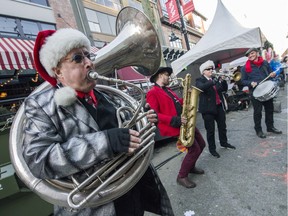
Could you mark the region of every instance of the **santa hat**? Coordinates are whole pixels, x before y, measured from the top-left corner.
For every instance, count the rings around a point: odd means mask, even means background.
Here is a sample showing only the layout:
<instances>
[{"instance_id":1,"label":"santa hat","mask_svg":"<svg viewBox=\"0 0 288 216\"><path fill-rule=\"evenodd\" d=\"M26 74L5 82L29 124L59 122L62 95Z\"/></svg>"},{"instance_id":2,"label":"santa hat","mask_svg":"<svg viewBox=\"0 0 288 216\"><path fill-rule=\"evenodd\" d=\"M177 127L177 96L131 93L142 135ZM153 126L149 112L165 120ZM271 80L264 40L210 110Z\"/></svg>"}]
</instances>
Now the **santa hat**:
<instances>
[{"instance_id":1,"label":"santa hat","mask_svg":"<svg viewBox=\"0 0 288 216\"><path fill-rule=\"evenodd\" d=\"M205 70L210 67L214 67L212 68L215 69L215 66L213 61L209 60L200 65L199 69L201 74L203 74L204 70Z\"/></svg>"},{"instance_id":2,"label":"santa hat","mask_svg":"<svg viewBox=\"0 0 288 216\"><path fill-rule=\"evenodd\" d=\"M72 49L85 47L86 49L90 51L90 42L86 36L81 32L77 30L70 28L56 30L48 30L40 31L37 36L35 43L33 52L34 56L34 61L35 67L38 72L44 80L48 81L52 86L56 86L57 82L55 74L53 70L57 66L61 59L65 57ZM69 87L64 87L57 90L56 95L62 95L62 104L56 102L58 97L55 97L56 103L59 105L68 105L71 101L71 95L73 95L74 90ZM69 102L65 101L67 98ZM69 94L66 93L69 92Z\"/></svg>"}]
</instances>

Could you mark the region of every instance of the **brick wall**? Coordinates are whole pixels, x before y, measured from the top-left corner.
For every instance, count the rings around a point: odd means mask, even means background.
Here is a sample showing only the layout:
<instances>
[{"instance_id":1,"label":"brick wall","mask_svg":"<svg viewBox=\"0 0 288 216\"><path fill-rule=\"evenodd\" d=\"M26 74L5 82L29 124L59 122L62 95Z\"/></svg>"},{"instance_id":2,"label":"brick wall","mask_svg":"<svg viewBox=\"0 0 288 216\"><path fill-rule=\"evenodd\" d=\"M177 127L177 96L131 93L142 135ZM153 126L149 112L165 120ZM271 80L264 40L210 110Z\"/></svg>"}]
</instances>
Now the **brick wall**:
<instances>
[{"instance_id":1,"label":"brick wall","mask_svg":"<svg viewBox=\"0 0 288 216\"><path fill-rule=\"evenodd\" d=\"M73 12L72 7L70 3L70 0L49 0L49 3L51 7L53 10L56 21L56 25L57 29L62 28L69 28L69 27L78 29L77 28L77 26L75 18Z\"/></svg>"}]
</instances>

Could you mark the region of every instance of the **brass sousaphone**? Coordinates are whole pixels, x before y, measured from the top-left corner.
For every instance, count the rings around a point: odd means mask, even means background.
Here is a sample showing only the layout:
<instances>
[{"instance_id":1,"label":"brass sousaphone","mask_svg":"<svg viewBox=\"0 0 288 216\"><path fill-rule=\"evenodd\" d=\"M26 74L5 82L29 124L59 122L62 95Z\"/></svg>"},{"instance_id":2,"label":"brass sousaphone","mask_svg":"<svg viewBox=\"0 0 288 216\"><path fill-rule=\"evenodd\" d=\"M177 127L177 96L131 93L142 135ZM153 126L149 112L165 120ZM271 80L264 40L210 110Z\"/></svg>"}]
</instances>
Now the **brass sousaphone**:
<instances>
[{"instance_id":1,"label":"brass sousaphone","mask_svg":"<svg viewBox=\"0 0 288 216\"><path fill-rule=\"evenodd\" d=\"M141 135L142 143L142 147L138 152L131 156L124 154L120 154L100 167L82 183L72 182L73 176L68 180L39 179L33 176L25 162L22 153L23 130L25 123L25 117L23 104L19 109L14 119L10 132L10 155L11 161L18 176L29 189L34 192L47 202L57 205L75 209L79 209L89 207L96 207L112 201L129 191L140 179L144 174L150 163L153 153L154 135L155 126L149 124L142 110L145 96L142 90L138 88L142 93L142 99L140 103L130 96L119 90L108 86L97 85L96 88L110 95L122 104L121 109L130 112L133 116L128 122L120 123L121 127L133 127L137 129ZM90 71L87 75L89 79L102 79L121 84L137 88L136 86L128 82L104 77L106 75L126 66L135 66L144 75L151 75L158 69L161 59L161 48L157 34L153 26L147 17L143 13L136 9L129 7L121 9L116 19L117 37L110 44L99 50L93 63L96 71ZM31 94L33 94L47 88L49 85L46 81Z\"/></svg>"}]
</instances>

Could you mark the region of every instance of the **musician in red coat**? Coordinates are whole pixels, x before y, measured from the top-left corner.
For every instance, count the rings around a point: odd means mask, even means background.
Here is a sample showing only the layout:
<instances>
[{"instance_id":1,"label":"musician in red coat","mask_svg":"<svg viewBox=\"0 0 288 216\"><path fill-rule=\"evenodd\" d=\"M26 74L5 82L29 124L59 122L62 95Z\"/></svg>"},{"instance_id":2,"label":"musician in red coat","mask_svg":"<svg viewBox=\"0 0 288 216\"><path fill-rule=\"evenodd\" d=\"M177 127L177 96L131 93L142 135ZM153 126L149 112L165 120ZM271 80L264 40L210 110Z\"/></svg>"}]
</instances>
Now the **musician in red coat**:
<instances>
[{"instance_id":1,"label":"musician in red coat","mask_svg":"<svg viewBox=\"0 0 288 216\"><path fill-rule=\"evenodd\" d=\"M157 72L150 77L150 81L155 84L151 90L147 93L147 97L146 99L152 109L154 109L158 116L158 128L160 132L161 136L165 136L178 137L180 132L180 127L182 123L186 123L187 119L181 116L182 111L183 99L179 98L176 93L166 86L170 85L169 84L169 78L172 73L172 68L168 67L160 67ZM188 178L188 173L200 174L204 174L204 170L195 167L196 162L199 157L205 146L205 142L202 136L197 128L195 128L195 139L193 145L187 149L187 153L181 165L177 178L177 182L181 185L187 188L191 188L196 187L196 184Z\"/></svg>"}]
</instances>

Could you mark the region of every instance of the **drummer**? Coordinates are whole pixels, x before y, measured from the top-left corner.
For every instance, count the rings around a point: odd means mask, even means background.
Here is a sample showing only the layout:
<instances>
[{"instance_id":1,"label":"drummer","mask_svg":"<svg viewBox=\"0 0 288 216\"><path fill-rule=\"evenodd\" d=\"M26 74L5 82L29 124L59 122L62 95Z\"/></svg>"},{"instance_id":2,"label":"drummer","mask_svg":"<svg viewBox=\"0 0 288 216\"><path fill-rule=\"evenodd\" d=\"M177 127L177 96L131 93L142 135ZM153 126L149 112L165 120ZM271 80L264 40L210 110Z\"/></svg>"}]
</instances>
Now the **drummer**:
<instances>
[{"instance_id":1,"label":"drummer","mask_svg":"<svg viewBox=\"0 0 288 216\"><path fill-rule=\"evenodd\" d=\"M259 50L254 47L248 50L245 54L248 58L247 62L241 69L241 82L244 86L248 86L251 93L253 92L259 83L263 80L269 76L269 79L276 77L276 72L273 72L268 62L262 58L259 54ZM273 110L274 112L273 102L273 98L262 102L256 99L252 94L252 103L254 111L253 115L254 121L254 128L258 137L262 138L266 138L266 136L263 132L261 125L262 111L263 105L265 110L265 120L267 131L276 134L282 134L282 132L274 127Z\"/></svg>"}]
</instances>

